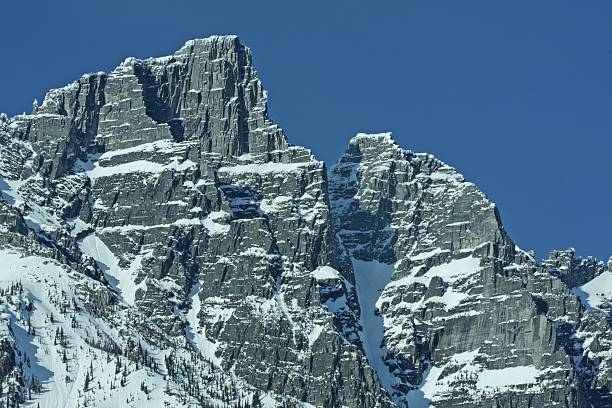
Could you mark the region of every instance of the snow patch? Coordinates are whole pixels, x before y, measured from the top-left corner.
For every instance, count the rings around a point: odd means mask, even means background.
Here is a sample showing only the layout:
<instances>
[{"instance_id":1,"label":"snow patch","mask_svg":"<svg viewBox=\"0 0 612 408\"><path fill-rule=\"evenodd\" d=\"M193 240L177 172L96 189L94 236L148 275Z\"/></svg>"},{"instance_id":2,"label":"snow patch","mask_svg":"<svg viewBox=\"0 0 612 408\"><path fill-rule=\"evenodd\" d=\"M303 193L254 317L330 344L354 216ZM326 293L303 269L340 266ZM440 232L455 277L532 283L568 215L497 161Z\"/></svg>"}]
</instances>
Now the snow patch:
<instances>
[{"instance_id":1,"label":"snow patch","mask_svg":"<svg viewBox=\"0 0 612 408\"><path fill-rule=\"evenodd\" d=\"M537 384L537 376L541 373L533 366L517 366L515 367L510 367L494 370L484 370L479 374L476 386L477 388L482 390L487 389L497 389L502 390L511 388L519 385L532 384Z\"/></svg>"},{"instance_id":2,"label":"snow patch","mask_svg":"<svg viewBox=\"0 0 612 408\"><path fill-rule=\"evenodd\" d=\"M435 248L435 249L428 251L420 253L414 256L411 256L410 260L415 261L424 260L436 255L447 252L451 252L447 250L443 250L440 248Z\"/></svg>"},{"instance_id":3,"label":"snow patch","mask_svg":"<svg viewBox=\"0 0 612 408\"><path fill-rule=\"evenodd\" d=\"M606 271L601 274L582 286L573 288L572 291L575 295L579 297L581 301L587 308L601 310L600 308L604 305L612 301L612 272Z\"/></svg>"},{"instance_id":4,"label":"snow patch","mask_svg":"<svg viewBox=\"0 0 612 408\"><path fill-rule=\"evenodd\" d=\"M103 153L99 158L99 160L109 159L114 157L121 156L128 154L144 152L144 153L163 152L171 153L179 149L183 149L183 146L176 143L170 139L165 139L147 143L145 143L138 145L132 147L114 150Z\"/></svg>"},{"instance_id":5,"label":"snow patch","mask_svg":"<svg viewBox=\"0 0 612 408\"><path fill-rule=\"evenodd\" d=\"M452 287L448 287L442 296L434 296L427 299L424 303L438 303L443 304L445 310L449 311L461 304L461 302L468 298L470 296L465 293L455 291Z\"/></svg>"},{"instance_id":6,"label":"snow patch","mask_svg":"<svg viewBox=\"0 0 612 408\"><path fill-rule=\"evenodd\" d=\"M225 234L229 232L230 226L229 224L222 224L216 221L222 220L226 220L229 218L229 214L223 211L217 212L212 212L205 217L201 220L201 224L207 229L210 235L221 235Z\"/></svg>"},{"instance_id":7,"label":"snow patch","mask_svg":"<svg viewBox=\"0 0 612 408\"><path fill-rule=\"evenodd\" d=\"M261 174L284 173L292 172L308 166L311 162L293 163L288 163L266 162L268 163L239 165L228 167L222 167L217 170L221 173L238 174Z\"/></svg>"},{"instance_id":8,"label":"snow patch","mask_svg":"<svg viewBox=\"0 0 612 408\"><path fill-rule=\"evenodd\" d=\"M286 204L292 202L292 198L287 196L277 196L272 199L265 199L261 201L259 205L261 210L268 214L281 211Z\"/></svg>"},{"instance_id":9,"label":"snow patch","mask_svg":"<svg viewBox=\"0 0 612 408\"><path fill-rule=\"evenodd\" d=\"M85 170L85 172L89 178L93 179L112 176L121 174L136 173L152 173L154 174L163 172L164 165L144 160L138 160L114 166L106 167L102 167L95 163L90 170Z\"/></svg>"},{"instance_id":10,"label":"snow patch","mask_svg":"<svg viewBox=\"0 0 612 408\"><path fill-rule=\"evenodd\" d=\"M79 248L86 254L92 257L104 273L107 279L112 286L118 290L126 303L130 305L134 305L135 299L135 295L140 285L136 284L135 280L137 273L141 267L143 258L148 254L138 255L127 270L119 267L119 261L105 243L94 233L93 233L78 241Z\"/></svg>"},{"instance_id":11,"label":"snow patch","mask_svg":"<svg viewBox=\"0 0 612 408\"><path fill-rule=\"evenodd\" d=\"M453 260L451 262L435 266L429 269L423 276L429 278L436 276L442 278L445 282L454 283L459 280L472 275L480 271L480 258L470 256L465 258Z\"/></svg>"},{"instance_id":12,"label":"snow patch","mask_svg":"<svg viewBox=\"0 0 612 408\"><path fill-rule=\"evenodd\" d=\"M202 282L194 284L189 295L191 300L191 307L186 315L186 319L189 324L186 329L186 335L188 339L197 349L202 355L211 361L214 365L219 367L221 364L221 359L216 356L217 344L210 341L205 334L205 328L200 324L200 320L198 316L202 308L202 303L199 295L202 287Z\"/></svg>"},{"instance_id":13,"label":"snow patch","mask_svg":"<svg viewBox=\"0 0 612 408\"><path fill-rule=\"evenodd\" d=\"M185 171L198 165L189 159L181 162L176 158L168 164L164 164L143 160L137 160L113 166L104 167L99 165L97 161L89 161L85 163L81 163L76 166L77 170L84 170L89 178L94 179L113 176L117 175L134 173L155 174L161 174L164 170Z\"/></svg>"},{"instance_id":14,"label":"snow patch","mask_svg":"<svg viewBox=\"0 0 612 408\"><path fill-rule=\"evenodd\" d=\"M312 329L308 335L308 340L310 348L311 347L319 337L321 334L324 328L323 326L315 324Z\"/></svg>"},{"instance_id":15,"label":"snow patch","mask_svg":"<svg viewBox=\"0 0 612 408\"><path fill-rule=\"evenodd\" d=\"M407 396L409 406L415 408L423 408L434 407L436 401L452 392L469 377L472 386L465 392L475 401L481 401L480 396L493 393L499 393L517 388L525 389L529 392L538 392L538 377L544 373L533 366L522 366L508 367L501 369L487 369L475 361L480 349L454 354L446 364L438 366L432 363L424 373L422 381L416 389L410 391Z\"/></svg>"},{"instance_id":16,"label":"snow patch","mask_svg":"<svg viewBox=\"0 0 612 408\"><path fill-rule=\"evenodd\" d=\"M329 266L319 266L319 267L312 271L311 270L311 274L315 279L320 280L335 279L339 279L340 275L338 271L335 269Z\"/></svg>"}]
</instances>

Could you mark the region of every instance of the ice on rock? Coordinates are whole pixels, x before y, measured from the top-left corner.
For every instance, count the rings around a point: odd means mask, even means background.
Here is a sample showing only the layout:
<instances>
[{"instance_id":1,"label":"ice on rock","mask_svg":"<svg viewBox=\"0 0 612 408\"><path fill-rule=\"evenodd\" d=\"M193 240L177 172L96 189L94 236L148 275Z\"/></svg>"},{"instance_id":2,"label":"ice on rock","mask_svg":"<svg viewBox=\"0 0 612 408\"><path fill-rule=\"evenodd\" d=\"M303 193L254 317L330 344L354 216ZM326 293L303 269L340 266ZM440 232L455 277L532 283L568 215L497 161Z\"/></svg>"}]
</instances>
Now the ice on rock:
<instances>
[{"instance_id":1,"label":"ice on rock","mask_svg":"<svg viewBox=\"0 0 612 408\"><path fill-rule=\"evenodd\" d=\"M612 343L607 326L597 315L588 313L585 321L580 321L581 310L576 295L606 304L587 287L581 286L572 293L572 276L580 277L581 285L598 275L602 283L606 279L596 262L556 256L543 265L537 264L531 255L517 248L503 228L497 208L487 197L453 168L427 154L414 153L397 146L390 134L359 134L351 140L345 153L329 172L331 208L335 231L354 259L355 290L360 306L360 323L367 335L361 337L366 355L395 404L402 407L518 405L556 406L570 400L576 407L610 400L603 384L609 383L609 370L597 376L603 387L584 398L574 391L579 385L567 378L588 378L598 364L586 355L604 359ZM606 345L600 349L598 345L583 353L583 339L590 339L594 330ZM368 274L376 264L389 265L386 273ZM557 342L549 340L551 331L566 347L559 353ZM359 280L372 276L381 280L373 282Z\"/></svg>"},{"instance_id":2,"label":"ice on rock","mask_svg":"<svg viewBox=\"0 0 612 408\"><path fill-rule=\"evenodd\" d=\"M51 90L30 115L0 116L0 380L3 404L36 406L147 407L184 406L244 407L258 396L261 406L390 408L512 406L612 407L612 332L610 328L611 268L592 258L579 259L573 250L555 251L541 263L515 245L505 231L497 206L454 168L430 155L402 149L390 133L356 134L337 163L328 170L307 148L290 145L282 129L268 117L268 96L254 68L252 52L234 35L189 41L172 56L145 59L129 58L109 73L89 73L65 87Z\"/></svg>"}]
</instances>

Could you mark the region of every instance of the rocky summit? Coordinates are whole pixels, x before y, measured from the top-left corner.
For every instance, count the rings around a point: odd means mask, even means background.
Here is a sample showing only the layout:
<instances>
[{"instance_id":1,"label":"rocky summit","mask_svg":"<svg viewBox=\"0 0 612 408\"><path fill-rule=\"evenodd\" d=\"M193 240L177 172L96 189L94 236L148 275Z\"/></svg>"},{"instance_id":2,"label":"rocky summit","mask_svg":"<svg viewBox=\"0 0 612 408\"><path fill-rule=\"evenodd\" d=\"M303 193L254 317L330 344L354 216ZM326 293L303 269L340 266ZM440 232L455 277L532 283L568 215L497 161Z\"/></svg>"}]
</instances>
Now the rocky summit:
<instances>
[{"instance_id":1,"label":"rocky summit","mask_svg":"<svg viewBox=\"0 0 612 408\"><path fill-rule=\"evenodd\" d=\"M344 155L329 169L307 149L289 144L281 128L268 118L267 95L252 64L252 54L234 35L191 40L170 57L126 60L112 72L88 74L66 87L49 91L41 104L34 104L31 114L0 118L0 407L405 407L612 407L612 263L578 258L573 250L553 251L544 262L516 246L503 228L497 206L455 169L428 154L415 153L398 146L390 134L358 134L349 143Z\"/></svg>"}]
</instances>

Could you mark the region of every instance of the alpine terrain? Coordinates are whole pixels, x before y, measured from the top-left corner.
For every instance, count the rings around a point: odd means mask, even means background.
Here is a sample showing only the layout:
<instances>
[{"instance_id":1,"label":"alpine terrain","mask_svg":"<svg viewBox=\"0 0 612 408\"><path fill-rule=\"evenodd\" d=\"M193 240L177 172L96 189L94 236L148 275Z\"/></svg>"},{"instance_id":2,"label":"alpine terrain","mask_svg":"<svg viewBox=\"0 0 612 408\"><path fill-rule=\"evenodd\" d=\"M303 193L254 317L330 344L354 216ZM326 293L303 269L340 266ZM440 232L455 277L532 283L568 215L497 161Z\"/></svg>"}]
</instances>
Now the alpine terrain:
<instances>
[{"instance_id":1,"label":"alpine terrain","mask_svg":"<svg viewBox=\"0 0 612 408\"><path fill-rule=\"evenodd\" d=\"M431 156L398 147L390 134L358 134L350 141L345 153L330 170L307 149L289 144L281 128L268 118L266 93L253 67L251 52L233 35L189 41L172 56L142 60L129 58L110 73L87 74L68 86L49 91L41 105L35 102L31 114L0 117L0 407L411 407L612 407L612 263L578 258L572 249L552 252L542 263L515 245L505 231L495 204L453 168Z\"/></svg>"}]
</instances>

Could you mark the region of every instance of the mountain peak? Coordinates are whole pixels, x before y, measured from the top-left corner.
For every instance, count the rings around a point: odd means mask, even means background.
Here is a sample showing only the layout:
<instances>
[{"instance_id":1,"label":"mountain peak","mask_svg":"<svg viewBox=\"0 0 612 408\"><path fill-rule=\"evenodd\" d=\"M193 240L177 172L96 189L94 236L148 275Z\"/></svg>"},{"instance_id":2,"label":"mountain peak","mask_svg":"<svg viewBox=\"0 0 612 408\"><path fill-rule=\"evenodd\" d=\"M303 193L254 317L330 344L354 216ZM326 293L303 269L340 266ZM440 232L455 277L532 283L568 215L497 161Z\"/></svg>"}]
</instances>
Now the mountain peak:
<instances>
[{"instance_id":1,"label":"mountain peak","mask_svg":"<svg viewBox=\"0 0 612 408\"><path fill-rule=\"evenodd\" d=\"M519 406L609 407L612 372L610 316L611 273L593 259L578 260L572 251L557 252L541 265L515 246L502 227L497 209L475 185L435 157L402 149L389 133L357 134L330 173L306 148L290 145L281 128L267 116L267 95L252 65L250 51L234 36L215 36L186 42L173 56L144 59L129 58L111 72L86 75L66 87L50 91L41 106L34 105L33 114L0 119L0 309L0 393L11 405L129 407L193 406L344 407L377 408Z\"/></svg>"}]
</instances>

